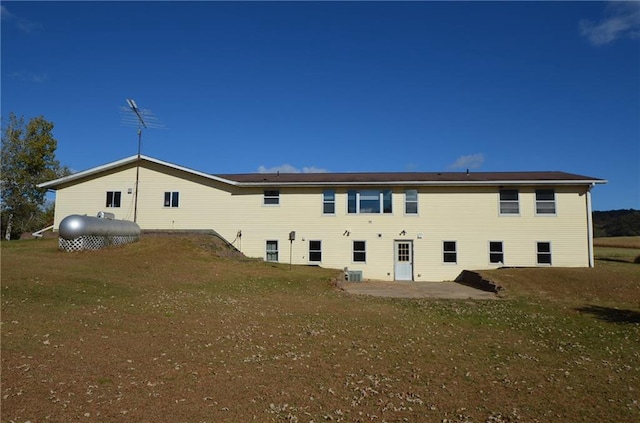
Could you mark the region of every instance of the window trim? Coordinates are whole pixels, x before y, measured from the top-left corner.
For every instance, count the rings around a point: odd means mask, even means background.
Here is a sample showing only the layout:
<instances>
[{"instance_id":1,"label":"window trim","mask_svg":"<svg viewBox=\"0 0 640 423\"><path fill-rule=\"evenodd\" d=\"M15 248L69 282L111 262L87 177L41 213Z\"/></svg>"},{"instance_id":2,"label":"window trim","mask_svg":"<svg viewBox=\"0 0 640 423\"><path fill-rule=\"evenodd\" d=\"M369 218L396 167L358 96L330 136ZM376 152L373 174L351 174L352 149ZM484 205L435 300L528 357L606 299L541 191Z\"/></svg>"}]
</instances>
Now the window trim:
<instances>
[{"instance_id":1,"label":"window trim","mask_svg":"<svg viewBox=\"0 0 640 423\"><path fill-rule=\"evenodd\" d=\"M551 241L536 241L536 265L541 266L552 266L553 264L553 256L552 245ZM547 244L548 246L549 251L547 252L540 252L540 245L543 244ZM541 262L540 259L540 255L544 255L549 257L549 262Z\"/></svg>"},{"instance_id":2,"label":"window trim","mask_svg":"<svg viewBox=\"0 0 640 423\"><path fill-rule=\"evenodd\" d=\"M322 214L325 215L335 215L336 213L336 191L332 189L325 189L327 190L323 190L322 205ZM326 208L328 205L332 205L333 210L332 212L328 212L327 213ZM332 194L332 199L328 199L326 194Z\"/></svg>"},{"instance_id":3,"label":"window trim","mask_svg":"<svg viewBox=\"0 0 640 423\"><path fill-rule=\"evenodd\" d=\"M164 192L164 196L163 207L166 208L179 208L180 198L180 196L179 191L166 191ZM168 202L167 199L167 194L168 196Z\"/></svg>"},{"instance_id":4,"label":"window trim","mask_svg":"<svg viewBox=\"0 0 640 423\"><path fill-rule=\"evenodd\" d=\"M551 189L535 189L535 216L557 216L557 203L556 198L555 191L552 187ZM553 196L552 200L538 200L538 194L543 191L550 192ZM553 204L553 212L539 212L539 204Z\"/></svg>"},{"instance_id":5,"label":"window trim","mask_svg":"<svg viewBox=\"0 0 640 423\"><path fill-rule=\"evenodd\" d=\"M488 241L488 248L489 256L488 254L489 264L494 265L500 265L504 266L505 264L504 246L504 242L502 241L492 240L494 241ZM501 254L502 256L502 261L492 261L491 256L495 254ZM500 247L500 251L491 249L491 244L493 244L494 243L499 243L501 248Z\"/></svg>"},{"instance_id":6,"label":"window trim","mask_svg":"<svg viewBox=\"0 0 640 423\"><path fill-rule=\"evenodd\" d=\"M347 191L347 198L346 211L347 215L362 214L370 215L385 214L393 214L393 191L389 189L370 188L372 189L357 189ZM378 195L378 202L379 212L365 212L361 211L361 193L371 193L376 191ZM352 209L352 203L355 202L355 203ZM388 212L387 210L388 205Z\"/></svg>"},{"instance_id":7,"label":"window trim","mask_svg":"<svg viewBox=\"0 0 640 423\"><path fill-rule=\"evenodd\" d=\"M265 243L265 262L269 262L278 263L279 261L279 244L278 240L266 240ZM270 260L269 257L270 254L275 254L275 260ZM269 250L269 245L275 245L275 250Z\"/></svg>"},{"instance_id":8,"label":"window trim","mask_svg":"<svg viewBox=\"0 0 640 423\"><path fill-rule=\"evenodd\" d=\"M309 262L314 263L321 263L322 261L322 241L320 240L309 240ZM313 260L311 255L315 253L320 255L319 260ZM317 249L312 249L312 243L317 243L315 242L319 243L319 248Z\"/></svg>"},{"instance_id":9,"label":"window trim","mask_svg":"<svg viewBox=\"0 0 640 423\"><path fill-rule=\"evenodd\" d=\"M105 207L108 208L121 208L122 192L120 191L106 191L106 203ZM109 197L111 193L111 202L109 201ZM117 206L116 203L116 198L117 200Z\"/></svg>"},{"instance_id":10,"label":"window trim","mask_svg":"<svg viewBox=\"0 0 640 423\"><path fill-rule=\"evenodd\" d=\"M366 263L367 259L367 251L366 241L364 240L354 240L352 243L352 263ZM361 260L356 260L356 253L363 254L365 259ZM361 250L356 250L356 243L362 243L363 245L363 249Z\"/></svg>"},{"instance_id":11,"label":"window trim","mask_svg":"<svg viewBox=\"0 0 640 423\"><path fill-rule=\"evenodd\" d=\"M442 250L443 254L442 259L443 264L450 265L456 264L458 263L457 256L457 241L448 240L444 240L443 242L442 240ZM446 248L446 244L448 243L453 243L454 250L447 250ZM454 259L454 261L447 261L447 255L453 255Z\"/></svg>"},{"instance_id":12,"label":"window trim","mask_svg":"<svg viewBox=\"0 0 640 423\"><path fill-rule=\"evenodd\" d=\"M408 216L418 216L419 214L419 194L417 189L405 189L404 194L404 214ZM415 204L415 212L408 212L406 207L410 204ZM408 200L408 195L406 195L410 192L415 192L415 200Z\"/></svg>"},{"instance_id":13,"label":"window trim","mask_svg":"<svg viewBox=\"0 0 640 423\"><path fill-rule=\"evenodd\" d=\"M498 193L499 207L498 211L500 216L520 216L519 190L510 188L509 189L501 188ZM502 197L503 193L507 193L508 192L516 192L516 200L503 199ZM512 204L516 204L517 208L515 212L503 211L503 204L505 205Z\"/></svg>"},{"instance_id":14,"label":"window trim","mask_svg":"<svg viewBox=\"0 0 640 423\"><path fill-rule=\"evenodd\" d=\"M280 204L280 190L264 190L263 193L263 206L270 207L278 207Z\"/></svg>"}]
</instances>

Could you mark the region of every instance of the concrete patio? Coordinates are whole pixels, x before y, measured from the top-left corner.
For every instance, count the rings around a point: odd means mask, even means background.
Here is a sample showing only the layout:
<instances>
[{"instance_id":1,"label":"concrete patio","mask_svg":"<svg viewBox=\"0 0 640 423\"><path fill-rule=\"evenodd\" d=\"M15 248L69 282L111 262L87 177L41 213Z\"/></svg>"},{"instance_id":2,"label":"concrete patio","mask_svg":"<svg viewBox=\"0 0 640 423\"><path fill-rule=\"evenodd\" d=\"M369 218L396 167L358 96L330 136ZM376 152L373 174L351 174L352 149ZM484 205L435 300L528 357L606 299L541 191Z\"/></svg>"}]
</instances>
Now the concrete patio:
<instances>
[{"instance_id":1,"label":"concrete patio","mask_svg":"<svg viewBox=\"0 0 640 423\"><path fill-rule=\"evenodd\" d=\"M454 282L416 282L394 281L365 281L361 282L342 282L338 286L345 291L352 294L396 298L429 298L452 299L477 299L494 300L499 298L495 293L489 292L474 288Z\"/></svg>"}]
</instances>

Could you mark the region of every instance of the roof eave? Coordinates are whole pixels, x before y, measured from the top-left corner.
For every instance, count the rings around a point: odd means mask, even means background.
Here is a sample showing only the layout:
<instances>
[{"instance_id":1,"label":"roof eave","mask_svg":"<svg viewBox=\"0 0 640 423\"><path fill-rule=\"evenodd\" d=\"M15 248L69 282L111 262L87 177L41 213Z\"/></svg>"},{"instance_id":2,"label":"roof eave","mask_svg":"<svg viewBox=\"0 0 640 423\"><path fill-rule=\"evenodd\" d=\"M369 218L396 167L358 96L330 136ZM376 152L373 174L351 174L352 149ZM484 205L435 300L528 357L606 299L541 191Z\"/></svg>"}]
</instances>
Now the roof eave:
<instances>
[{"instance_id":1,"label":"roof eave","mask_svg":"<svg viewBox=\"0 0 640 423\"><path fill-rule=\"evenodd\" d=\"M38 188L54 189L58 186L64 184L96 174L133 163L139 158L135 155L117 161L82 171L54 180L45 182L37 185ZM147 156L141 155L139 160L142 160L169 167L178 170L193 174L212 180L234 186L239 184L235 181L230 180L177 165L152 158Z\"/></svg>"},{"instance_id":2,"label":"roof eave","mask_svg":"<svg viewBox=\"0 0 640 423\"><path fill-rule=\"evenodd\" d=\"M335 182L236 182L237 187L317 187L328 186L332 187L349 186L439 186L525 186L558 185L583 185L606 184L608 180L505 180L503 181L383 181Z\"/></svg>"}]
</instances>

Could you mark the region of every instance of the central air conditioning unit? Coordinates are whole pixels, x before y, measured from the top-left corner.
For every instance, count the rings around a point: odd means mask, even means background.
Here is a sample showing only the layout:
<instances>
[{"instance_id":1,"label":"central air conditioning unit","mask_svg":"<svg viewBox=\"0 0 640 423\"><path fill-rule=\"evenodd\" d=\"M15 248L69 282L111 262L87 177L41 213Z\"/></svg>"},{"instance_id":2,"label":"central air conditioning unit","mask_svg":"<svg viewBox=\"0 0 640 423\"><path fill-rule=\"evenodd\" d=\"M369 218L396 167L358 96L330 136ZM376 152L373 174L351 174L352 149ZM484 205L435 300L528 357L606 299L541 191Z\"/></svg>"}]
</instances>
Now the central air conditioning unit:
<instances>
[{"instance_id":1,"label":"central air conditioning unit","mask_svg":"<svg viewBox=\"0 0 640 423\"><path fill-rule=\"evenodd\" d=\"M363 278L363 273L362 271L352 270L347 270L345 274L346 281L351 282L362 282Z\"/></svg>"}]
</instances>

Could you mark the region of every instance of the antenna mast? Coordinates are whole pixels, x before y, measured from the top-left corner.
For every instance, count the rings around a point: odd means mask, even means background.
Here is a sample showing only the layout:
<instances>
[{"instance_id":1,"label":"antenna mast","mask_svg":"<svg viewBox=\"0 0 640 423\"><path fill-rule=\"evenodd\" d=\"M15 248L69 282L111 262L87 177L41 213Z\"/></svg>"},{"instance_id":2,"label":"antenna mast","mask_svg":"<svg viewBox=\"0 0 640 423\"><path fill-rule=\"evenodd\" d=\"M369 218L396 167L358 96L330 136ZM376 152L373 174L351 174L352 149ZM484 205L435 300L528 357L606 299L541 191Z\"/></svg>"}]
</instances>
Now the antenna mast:
<instances>
[{"instance_id":1,"label":"antenna mast","mask_svg":"<svg viewBox=\"0 0 640 423\"><path fill-rule=\"evenodd\" d=\"M142 128L146 129L150 127L153 128L160 128L161 126L157 121L157 120L149 110L145 110L139 109L134 99L126 99L129 108L123 106L123 111L130 112L124 122L130 124L134 124L137 126L138 142L137 154L136 175L134 198L134 222L137 222L137 210L139 183L139 174L141 155L141 146ZM150 122L148 127L147 122Z\"/></svg>"}]
</instances>

